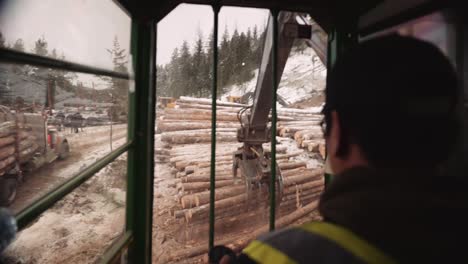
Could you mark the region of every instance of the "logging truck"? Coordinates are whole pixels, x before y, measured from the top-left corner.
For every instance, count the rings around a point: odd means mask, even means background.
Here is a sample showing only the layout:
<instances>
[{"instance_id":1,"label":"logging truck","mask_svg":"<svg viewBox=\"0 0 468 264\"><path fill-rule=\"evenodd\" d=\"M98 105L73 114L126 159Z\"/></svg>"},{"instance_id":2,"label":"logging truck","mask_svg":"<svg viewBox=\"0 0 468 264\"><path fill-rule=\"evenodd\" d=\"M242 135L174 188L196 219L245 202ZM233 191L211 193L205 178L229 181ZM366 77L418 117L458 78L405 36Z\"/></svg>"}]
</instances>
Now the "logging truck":
<instances>
[{"instance_id":1,"label":"logging truck","mask_svg":"<svg viewBox=\"0 0 468 264\"><path fill-rule=\"evenodd\" d=\"M48 125L47 118L40 114L32 113L13 113L4 111L0 116L0 206L9 205L15 200L18 186L23 180L24 173L30 174L46 164L52 163L58 159L64 159L68 157L70 152L68 141L55 127Z\"/></svg>"}]
</instances>

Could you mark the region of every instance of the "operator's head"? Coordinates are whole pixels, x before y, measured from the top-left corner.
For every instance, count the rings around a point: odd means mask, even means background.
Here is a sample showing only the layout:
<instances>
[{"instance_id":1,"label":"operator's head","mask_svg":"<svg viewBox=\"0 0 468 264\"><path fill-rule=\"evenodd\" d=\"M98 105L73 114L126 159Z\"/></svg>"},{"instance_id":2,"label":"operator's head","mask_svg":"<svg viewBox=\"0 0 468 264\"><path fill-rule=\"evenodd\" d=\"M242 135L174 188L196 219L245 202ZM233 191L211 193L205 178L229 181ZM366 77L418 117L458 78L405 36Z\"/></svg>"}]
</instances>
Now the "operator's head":
<instances>
[{"instance_id":1,"label":"operator's head","mask_svg":"<svg viewBox=\"0 0 468 264\"><path fill-rule=\"evenodd\" d=\"M391 35L373 39L362 43L349 51L339 58L330 73L326 91L326 103L323 111L326 125L325 132L327 143L327 151L333 173L338 174L349 168L361 165L379 168L405 168L436 167L448 158L458 135L458 124L456 114L458 91L457 76L450 62L438 48L429 43L407 37Z\"/></svg>"}]
</instances>

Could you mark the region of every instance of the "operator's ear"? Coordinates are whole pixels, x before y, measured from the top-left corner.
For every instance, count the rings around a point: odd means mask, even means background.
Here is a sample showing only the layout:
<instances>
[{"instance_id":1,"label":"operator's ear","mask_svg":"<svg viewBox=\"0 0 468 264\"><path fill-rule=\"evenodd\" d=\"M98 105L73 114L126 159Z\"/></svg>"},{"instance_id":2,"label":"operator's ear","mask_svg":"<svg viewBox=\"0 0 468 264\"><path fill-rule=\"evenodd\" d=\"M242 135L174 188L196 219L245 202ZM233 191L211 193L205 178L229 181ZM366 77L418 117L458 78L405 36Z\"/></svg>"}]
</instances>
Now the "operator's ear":
<instances>
[{"instance_id":1,"label":"operator's ear","mask_svg":"<svg viewBox=\"0 0 468 264\"><path fill-rule=\"evenodd\" d=\"M336 159L336 155L338 151L340 145L341 131L338 112L332 110L331 115L331 121L329 134L327 140L327 152L331 159Z\"/></svg>"}]
</instances>

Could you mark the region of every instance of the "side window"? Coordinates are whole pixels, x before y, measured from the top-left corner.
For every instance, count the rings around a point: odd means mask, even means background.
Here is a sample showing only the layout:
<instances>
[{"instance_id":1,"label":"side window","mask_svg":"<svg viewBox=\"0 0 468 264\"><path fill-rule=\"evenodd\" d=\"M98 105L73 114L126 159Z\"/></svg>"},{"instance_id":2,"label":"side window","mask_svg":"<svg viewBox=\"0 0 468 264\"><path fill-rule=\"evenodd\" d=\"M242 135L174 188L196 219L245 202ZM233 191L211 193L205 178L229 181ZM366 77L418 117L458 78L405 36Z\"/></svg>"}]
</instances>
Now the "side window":
<instances>
[{"instance_id":1,"label":"side window","mask_svg":"<svg viewBox=\"0 0 468 264\"><path fill-rule=\"evenodd\" d=\"M20 229L15 241L0 258L0 263L93 263L125 230L125 215L127 180L128 120L129 91L131 86L129 60L131 18L112 1L81 1L67 0L61 1L7 0L0 3L0 48L12 58L20 56L29 63L6 63L0 60L0 207L6 207L16 215ZM69 62L64 69L50 68L51 59ZM80 72L92 72L100 75L86 74ZM73 67L82 71L72 72ZM64 197L57 202L58 197Z\"/></svg>"}]
</instances>

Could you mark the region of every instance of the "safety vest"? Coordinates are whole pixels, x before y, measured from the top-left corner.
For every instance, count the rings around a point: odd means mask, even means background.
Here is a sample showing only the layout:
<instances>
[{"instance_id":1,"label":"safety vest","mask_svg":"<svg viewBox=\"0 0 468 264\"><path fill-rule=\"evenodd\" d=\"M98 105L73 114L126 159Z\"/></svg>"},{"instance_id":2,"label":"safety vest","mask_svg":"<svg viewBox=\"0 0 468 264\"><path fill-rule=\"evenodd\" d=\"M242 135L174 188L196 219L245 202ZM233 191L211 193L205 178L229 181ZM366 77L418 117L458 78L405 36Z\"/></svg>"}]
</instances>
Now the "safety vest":
<instances>
[{"instance_id":1,"label":"safety vest","mask_svg":"<svg viewBox=\"0 0 468 264\"><path fill-rule=\"evenodd\" d=\"M348 230L340 226L325 222L312 222L301 226L271 233L259 238L248 245L242 252L252 260L258 263L281 264L316 263L350 263L391 264L398 263L377 248Z\"/></svg>"}]
</instances>

